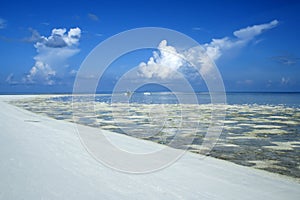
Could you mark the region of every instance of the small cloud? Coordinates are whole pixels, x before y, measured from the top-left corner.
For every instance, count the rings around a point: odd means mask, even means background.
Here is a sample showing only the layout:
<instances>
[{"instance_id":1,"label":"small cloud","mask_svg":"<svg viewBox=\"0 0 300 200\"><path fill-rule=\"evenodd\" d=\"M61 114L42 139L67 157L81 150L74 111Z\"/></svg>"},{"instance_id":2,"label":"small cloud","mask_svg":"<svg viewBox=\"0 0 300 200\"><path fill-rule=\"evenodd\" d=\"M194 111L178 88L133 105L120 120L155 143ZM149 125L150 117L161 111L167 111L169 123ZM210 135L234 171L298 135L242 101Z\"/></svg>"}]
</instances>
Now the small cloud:
<instances>
[{"instance_id":1,"label":"small cloud","mask_svg":"<svg viewBox=\"0 0 300 200\"><path fill-rule=\"evenodd\" d=\"M102 37L104 35L100 33L95 33L95 36L100 37Z\"/></svg>"},{"instance_id":2,"label":"small cloud","mask_svg":"<svg viewBox=\"0 0 300 200\"><path fill-rule=\"evenodd\" d=\"M38 42L42 40L42 38L38 31L34 29L30 28L29 29L30 33L31 31L31 36L23 39L22 41L27 42L31 42L29 43L34 42L32 43Z\"/></svg>"},{"instance_id":3,"label":"small cloud","mask_svg":"<svg viewBox=\"0 0 300 200\"><path fill-rule=\"evenodd\" d=\"M288 78L282 77L281 80L281 85L285 85L289 84L290 80L290 78Z\"/></svg>"},{"instance_id":4,"label":"small cloud","mask_svg":"<svg viewBox=\"0 0 300 200\"><path fill-rule=\"evenodd\" d=\"M203 29L199 27L193 27L192 29L196 31L202 31Z\"/></svg>"},{"instance_id":5,"label":"small cloud","mask_svg":"<svg viewBox=\"0 0 300 200\"><path fill-rule=\"evenodd\" d=\"M252 84L253 82L253 80L245 80L245 82L244 80L245 84Z\"/></svg>"},{"instance_id":6,"label":"small cloud","mask_svg":"<svg viewBox=\"0 0 300 200\"><path fill-rule=\"evenodd\" d=\"M72 69L69 73L71 76L75 76L76 75L78 71L73 69L73 71Z\"/></svg>"},{"instance_id":7,"label":"small cloud","mask_svg":"<svg viewBox=\"0 0 300 200\"><path fill-rule=\"evenodd\" d=\"M253 84L253 80L243 80L241 81L237 81L237 84L244 85L249 85Z\"/></svg>"},{"instance_id":8,"label":"small cloud","mask_svg":"<svg viewBox=\"0 0 300 200\"><path fill-rule=\"evenodd\" d=\"M71 17L75 20L80 20L82 18L78 15L75 15Z\"/></svg>"},{"instance_id":9,"label":"small cloud","mask_svg":"<svg viewBox=\"0 0 300 200\"><path fill-rule=\"evenodd\" d=\"M286 55L288 56L275 56L270 59L272 59L281 64L284 65L290 66L291 65L295 65L300 58L290 55Z\"/></svg>"},{"instance_id":10,"label":"small cloud","mask_svg":"<svg viewBox=\"0 0 300 200\"><path fill-rule=\"evenodd\" d=\"M264 31L270 29L271 29L277 26L279 22L277 21L279 20L274 20L269 23L262 24L258 25L249 26L245 28L238 30L233 33L233 35L240 39L244 40L248 40L251 39L256 36L260 34Z\"/></svg>"},{"instance_id":11,"label":"small cloud","mask_svg":"<svg viewBox=\"0 0 300 200\"><path fill-rule=\"evenodd\" d=\"M204 48L205 48L208 54L213 60L217 60L223 53L225 51L235 47L240 47L245 45L255 38L255 37L259 35L264 31L273 28L277 26L278 22L277 20L273 20L273 21L264 24L249 26L233 32L233 35L237 38L233 38L225 37L221 39L212 39L212 42L208 43L209 44L204 44Z\"/></svg>"},{"instance_id":12,"label":"small cloud","mask_svg":"<svg viewBox=\"0 0 300 200\"><path fill-rule=\"evenodd\" d=\"M11 75L10 73L6 79L6 82L10 83L13 79L14 75L12 72Z\"/></svg>"},{"instance_id":13,"label":"small cloud","mask_svg":"<svg viewBox=\"0 0 300 200\"><path fill-rule=\"evenodd\" d=\"M2 29L6 28L7 24L6 25L6 20L5 20L2 18L0 18L0 29Z\"/></svg>"},{"instance_id":14,"label":"small cloud","mask_svg":"<svg viewBox=\"0 0 300 200\"><path fill-rule=\"evenodd\" d=\"M90 19L94 21L99 21L99 20L98 16L92 13L88 13L89 20Z\"/></svg>"},{"instance_id":15,"label":"small cloud","mask_svg":"<svg viewBox=\"0 0 300 200\"><path fill-rule=\"evenodd\" d=\"M255 41L254 40L254 45L256 45L262 42L263 41L265 40L263 39L259 39Z\"/></svg>"},{"instance_id":16,"label":"small cloud","mask_svg":"<svg viewBox=\"0 0 300 200\"><path fill-rule=\"evenodd\" d=\"M193 27L192 30L196 31L200 31L208 33L211 32L207 30L207 29L199 27Z\"/></svg>"},{"instance_id":17,"label":"small cloud","mask_svg":"<svg viewBox=\"0 0 300 200\"><path fill-rule=\"evenodd\" d=\"M273 81L272 80L268 80L266 86L268 88L272 86L273 85Z\"/></svg>"},{"instance_id":18,"label":"small cloud","mask_svg":"<svg viewBox=\"0 0 300 200\"><path fill-rule=\"evenodd\" d=\"M14 80L14 74L12 73L8 75L5 81L6 82L11 85L15 85L19 83L18 82Z\"/></svg>"},{"instance_id":19,"label":"small cloud","mask_svg":"<svg viewBox=\"0 0 300 200\"><path fill-rule=\"evenodd\" d=\"M51 24L47 22L43 22L40 24L47 26L49 26Z\"/></svg>"}]
</instances>

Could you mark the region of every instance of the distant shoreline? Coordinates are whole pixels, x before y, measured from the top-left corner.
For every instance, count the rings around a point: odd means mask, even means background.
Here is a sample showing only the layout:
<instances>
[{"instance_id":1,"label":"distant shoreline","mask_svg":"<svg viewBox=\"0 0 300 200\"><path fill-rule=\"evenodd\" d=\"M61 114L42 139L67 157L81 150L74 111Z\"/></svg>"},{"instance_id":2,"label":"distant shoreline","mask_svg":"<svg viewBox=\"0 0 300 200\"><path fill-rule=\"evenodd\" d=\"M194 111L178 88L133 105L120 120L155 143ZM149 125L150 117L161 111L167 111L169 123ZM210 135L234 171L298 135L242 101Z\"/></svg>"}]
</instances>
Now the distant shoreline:
<instances>
[{"instance_id":1,"label":"distant shoreline","mask_svg":"<svg viewBox=\"0 0 300 200\"><path fill-rule=\"evenodd\" d=\"M249 94L299 94L300 92L300 91L258 91L227 91L226 94L244 94L242 93ZM0 95L71 95L74 93L72 92L50 92L52 93L44 92L0 92ZM172 93L168 91L150 91L146 90L148 91L135 91L135 93L142 93L146 92L157 93ZM94 94L112 94L112 91L99 91ZM196 94L209 94L209 92L207 91L197 91ZM183 92L178 91L173 93L185 93L187 92ZM83 94L87 94L85 93L80 93Z\"/></svg>"}]
</instances>

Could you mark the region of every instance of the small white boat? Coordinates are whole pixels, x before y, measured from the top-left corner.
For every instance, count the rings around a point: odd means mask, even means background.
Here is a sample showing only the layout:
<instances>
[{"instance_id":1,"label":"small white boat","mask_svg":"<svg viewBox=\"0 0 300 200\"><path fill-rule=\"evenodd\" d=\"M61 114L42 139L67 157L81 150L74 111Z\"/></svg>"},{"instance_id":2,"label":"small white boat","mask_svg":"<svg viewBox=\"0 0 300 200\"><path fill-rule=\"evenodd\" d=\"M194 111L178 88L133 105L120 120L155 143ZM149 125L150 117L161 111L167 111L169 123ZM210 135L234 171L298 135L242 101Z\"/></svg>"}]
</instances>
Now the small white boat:
<instances>
[{"instance_id":1,"label":"small white boat","mask_svg":"<svg viewBox=\"0 0 300 200\"><path fill-rule=\"evenodd\" d=\"M133 92L127 91L123 94L129 97L133 94L131 93Z\"/></svg>"}]
</instances>

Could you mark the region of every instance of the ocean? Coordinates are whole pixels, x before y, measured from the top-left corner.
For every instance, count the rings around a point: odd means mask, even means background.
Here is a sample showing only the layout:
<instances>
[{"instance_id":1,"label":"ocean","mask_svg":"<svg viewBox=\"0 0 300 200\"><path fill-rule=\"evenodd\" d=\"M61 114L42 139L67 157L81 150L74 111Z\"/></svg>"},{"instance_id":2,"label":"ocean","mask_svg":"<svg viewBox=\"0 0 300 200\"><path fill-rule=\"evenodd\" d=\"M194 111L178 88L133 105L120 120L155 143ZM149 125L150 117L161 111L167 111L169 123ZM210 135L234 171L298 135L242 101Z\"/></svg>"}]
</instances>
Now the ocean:
<instances>
[{"instance_id":1,"label":"ocean","mask_svg":"<svg viewBox=\"0 0 300 200\"><path fill-rule=\"evenodd\" d=\"M201 154L200 150L207 133L208 128L212 123L212 112L225 111L225 118L220 120L223 128L217 142L207 155L239 164L289 176L300 180L300 93L226 93L226 105L222 105L222 109L211 103L210 93L184 94L163 92L157 93L143 92L145 93L98 94L94 96L80 95L73 99L72 95L39 96L15 101L11 103L36 113L49 116L59 120L64 120L103 129L144 139ZM186 144L179 142L174 145L173 141L175 137L181 141L192 138L191 142ZM196 97L197 102L188 103L191 97Z\"/></svg>"}]
</instances>

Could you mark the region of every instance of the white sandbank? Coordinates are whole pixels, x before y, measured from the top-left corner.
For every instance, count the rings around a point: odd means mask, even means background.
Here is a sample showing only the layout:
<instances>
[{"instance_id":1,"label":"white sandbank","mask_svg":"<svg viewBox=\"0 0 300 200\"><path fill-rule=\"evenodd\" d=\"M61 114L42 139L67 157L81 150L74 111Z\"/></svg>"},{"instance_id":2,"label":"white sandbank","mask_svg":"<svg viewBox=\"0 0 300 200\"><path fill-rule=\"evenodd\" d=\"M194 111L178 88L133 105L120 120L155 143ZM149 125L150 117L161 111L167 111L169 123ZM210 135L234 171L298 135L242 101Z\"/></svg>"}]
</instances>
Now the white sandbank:
<instances>
[{"instance_id":1,"label":"white sandbank","mask_svg":"<svg viewBox=\"0 0 300 200\"><path fill-rule=\"evenodd\" d=\"M187 153L179 160L168 168L153 173L138 175L121 173L104 166L92 158L82 146L76 133L75 125L68 122L56 120L29 112L6 103L7 100L27 97L18 95L19 96L0 96L0 199L110 199L211 199L234 200L247 199L251 200L268 199L277 200L288 199L300 199L300 183L286 177L247 167L237 165L229 162L208 157L201 160L198 154ZM134 146L145 145L141 140L112 133L124 145L130 145ZM148 141L147 144L154 148L161 148L161 146ZM90 127L86 127L87 130L94 129Z\"/></svg>"}]
</instances>

